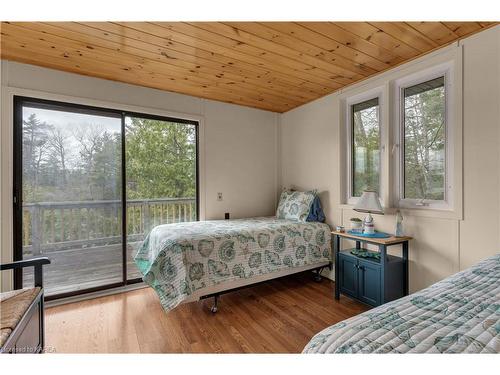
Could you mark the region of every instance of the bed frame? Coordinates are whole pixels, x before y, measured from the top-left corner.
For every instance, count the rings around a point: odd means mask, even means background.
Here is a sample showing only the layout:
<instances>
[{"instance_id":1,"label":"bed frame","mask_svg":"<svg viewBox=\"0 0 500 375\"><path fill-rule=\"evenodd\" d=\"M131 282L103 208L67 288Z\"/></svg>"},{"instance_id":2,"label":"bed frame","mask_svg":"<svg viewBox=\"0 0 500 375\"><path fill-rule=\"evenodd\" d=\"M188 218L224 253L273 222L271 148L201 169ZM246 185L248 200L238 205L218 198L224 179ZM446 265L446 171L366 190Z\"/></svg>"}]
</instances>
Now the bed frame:
<instances>
[{"instance_id":1,"label":"bed frame","mask_svg":"<svg viewBox=\"0 0 500 375\"><path fill-rule=\"evenodd\" d=\"M284 277L309 270L316 271L314 279L317 282L321 282L322 278L321 273L324 268L328 268L332 271L332 262L322 263L318 266L317 264L304 266L292 269L292 273L288 270L272 273L248 280L244 280L240 285L231 287L224 285L227 283L222 283L214 287L212 292L198 296L194 292L193 297L183 302L190 302L194 300L201 300L211 298L213 298L213 304L210 310L215 314L218 310L218 301L220 295L236 291L261 284L267 281ZM225 220L230 220L230 214L225 212ZM234 281L230 283L234 286ZM258 278L258 281L254 280Z\"/></svg>"},{"instance_id":2,"label":"bed frame","mask_svg":"<svg viewBox=\"0 0 500 375\"><path fill-rule=\"evenodd\" d=\"M224 285L220 290L210 293L201 295L196 299L201 300L213 298L213 304L210 310L215 314L218 310L218 301L220 295L236 291L261 284L270 280L282 278L294 274L310 270L315 272L314 279L317 282L321 282L322 278L321 273L323 269L328 268L332 271L332 261L327 263L322 263L319 267L317 264L300 267L293 270L293 272L289 272L290 270L281 271L281 272L272 273L265 275L258 281L246 280L239 286L228 288L224 288ZM230 283L234 285L234 281Z\"/></svg>"}]
</instances>

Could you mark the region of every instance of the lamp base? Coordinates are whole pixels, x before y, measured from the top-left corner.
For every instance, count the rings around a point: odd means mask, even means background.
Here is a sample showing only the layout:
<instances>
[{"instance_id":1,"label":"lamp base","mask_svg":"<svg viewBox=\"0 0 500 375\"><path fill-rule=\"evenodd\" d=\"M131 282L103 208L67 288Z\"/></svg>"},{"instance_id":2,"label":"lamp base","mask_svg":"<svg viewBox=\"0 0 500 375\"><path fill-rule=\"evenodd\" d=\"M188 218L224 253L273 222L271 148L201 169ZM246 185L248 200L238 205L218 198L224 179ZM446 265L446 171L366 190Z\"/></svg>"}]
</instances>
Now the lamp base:
<instances>
[{"instance_id":1,"label":"lamp base","mask_svg":"<svg viewBox=\"0 0 500 375\"><path fill-rule=\"evenodd\" d=\"M363 222L363 233L368 234L373 234L375 233L374 222L373 218L370 213L368 213Z\"/></svg>"}]
</instances>

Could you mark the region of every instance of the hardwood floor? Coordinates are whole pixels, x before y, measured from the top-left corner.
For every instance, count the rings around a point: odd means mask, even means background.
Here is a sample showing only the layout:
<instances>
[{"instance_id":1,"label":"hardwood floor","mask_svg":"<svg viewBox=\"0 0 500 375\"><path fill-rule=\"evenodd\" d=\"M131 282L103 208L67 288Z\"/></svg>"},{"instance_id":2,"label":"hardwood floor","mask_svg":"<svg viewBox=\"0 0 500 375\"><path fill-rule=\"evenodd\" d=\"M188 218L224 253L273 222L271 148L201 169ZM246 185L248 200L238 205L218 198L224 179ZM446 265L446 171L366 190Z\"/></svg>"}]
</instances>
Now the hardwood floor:
<instances>
[{"instance_id":1,"label":"hardwood floor","mask_svg":"<svg viewBox=\"0 0 500 375\"><path fill-rule=\"evenodd\" d=\"M181 352L198 353L299 353L315 333L328 326L367 310L367 306L343 296L336 302L333 297L333 283L327 279L315 283L311 272L306 272L257 285L253 287L222 295L219 301L219 310L215 315L209 311L213 299L181 305L169 313L164 312L154 291L150 288L146 288L104 297L48 308L46 312L46 351L60 353L177 353Z\"/></svg>"}]
</instances>

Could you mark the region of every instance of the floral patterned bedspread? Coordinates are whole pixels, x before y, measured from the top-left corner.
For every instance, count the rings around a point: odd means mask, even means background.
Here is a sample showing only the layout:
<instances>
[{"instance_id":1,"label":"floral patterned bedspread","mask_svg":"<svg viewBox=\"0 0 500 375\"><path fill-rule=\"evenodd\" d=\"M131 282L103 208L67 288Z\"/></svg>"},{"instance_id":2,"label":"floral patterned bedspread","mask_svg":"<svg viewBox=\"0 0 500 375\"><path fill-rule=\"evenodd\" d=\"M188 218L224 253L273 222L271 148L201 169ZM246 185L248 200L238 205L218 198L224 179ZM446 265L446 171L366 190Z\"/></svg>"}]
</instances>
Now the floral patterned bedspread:
<instances>
[{"instance_id":1,"label":"floral patterned bedspread","mask_svg":"<svg viewBox=\"0 0 500 375\"><path fill-rule=\"evenodd\" d=\"M304 349L303 353L481 353L500 353L500 253L468 269L451 276L419 292L391 302L329 327L314 336Z\"/></svg>"},{"instance_id":2,"label":"floral patterned bedspread","mask_svg":"<svg viewBox=\"0 0 500 375\"><path fill-rule=\"evenodd\" d=\"M327 261L331 259L330 227L326 224L314 222L301 222L272 218L251 218L253 219L221 220L168 224L155 227L146 238L135 257L136 264L143 275L143 280L156 290L165 311L171 310L197 290L224 282L242 278L246 279L293 267L298 267Z\"/></svg>"}]
</instances>

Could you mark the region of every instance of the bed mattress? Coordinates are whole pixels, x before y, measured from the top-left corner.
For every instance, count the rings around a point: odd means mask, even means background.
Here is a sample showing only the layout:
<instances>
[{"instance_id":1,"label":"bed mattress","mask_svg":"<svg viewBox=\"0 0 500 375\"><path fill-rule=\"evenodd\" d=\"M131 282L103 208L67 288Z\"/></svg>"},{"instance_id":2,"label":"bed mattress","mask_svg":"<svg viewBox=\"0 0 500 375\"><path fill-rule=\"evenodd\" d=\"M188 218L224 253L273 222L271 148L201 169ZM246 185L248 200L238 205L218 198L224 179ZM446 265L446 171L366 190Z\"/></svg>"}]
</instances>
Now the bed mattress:
<instances>
[{"instance_id":1,"label":"bed mattress","mask_svg":"<svg viewBox=\"0 0 500 375\"><path fill-rule=\"evenodd\" d=\"M251 218L253 219L221 220L168 224L155 227L147 237L135 256L135 261L143 276L143 280L156 291L165 310L171 310L183 301L190 300L191 295L203 295L203 289L210 290L214 285L222 284L230 286L232 281L237 286L242 279L258 279L265 275L295 269L300 270L309 265L329 263L331 256L331 238L330 229L327 224L312 222L301 222L272 218Z\"/></svg>"},{"instance_id":2,"label":"bed mattress","mask_svg":"<svg viewBox=\"0 0 500 375\"><path fill-rule=\"evenodd\" d=\"M391 302L329 327L314 336L304 349L303 353L500 353L500 253L468 269L451 276L419 292Z\"/></svg>"}]
</instances>

